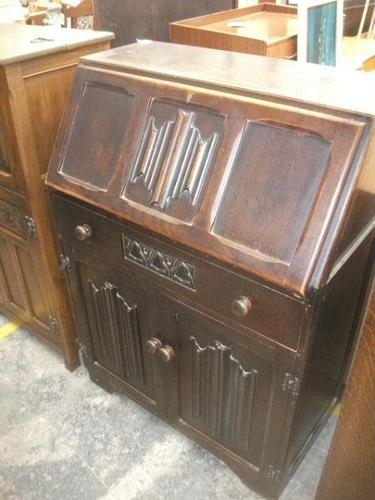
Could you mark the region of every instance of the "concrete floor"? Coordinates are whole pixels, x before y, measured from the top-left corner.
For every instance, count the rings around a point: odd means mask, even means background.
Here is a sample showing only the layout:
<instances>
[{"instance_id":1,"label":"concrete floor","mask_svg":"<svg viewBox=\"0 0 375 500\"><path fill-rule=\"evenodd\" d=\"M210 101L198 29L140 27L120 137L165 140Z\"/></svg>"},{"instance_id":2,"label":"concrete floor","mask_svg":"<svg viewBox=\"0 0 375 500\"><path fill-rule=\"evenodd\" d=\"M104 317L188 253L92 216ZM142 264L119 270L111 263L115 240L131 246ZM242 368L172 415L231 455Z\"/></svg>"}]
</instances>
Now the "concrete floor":
<instances>
[{"instance_id":1,"label":"concrete floor","mask_svg":"<svg viewBox=\"0 0 375 500\"><path fill-rule=\"evenodd\" d=\"M0 342L0 499L5 500L126 500L134 499L211 500L253 500L262 498L248 490L225 464L157 419L125 397L110 395L89 381L86 370L82 367L73 373L67 371L58 355L22 330L18 330ZM282 496L282 500L313 500L318 481L335 424L335 418L331 418ZM0 317L0 327L6 321Z\"/></svg>"}]
</instances>

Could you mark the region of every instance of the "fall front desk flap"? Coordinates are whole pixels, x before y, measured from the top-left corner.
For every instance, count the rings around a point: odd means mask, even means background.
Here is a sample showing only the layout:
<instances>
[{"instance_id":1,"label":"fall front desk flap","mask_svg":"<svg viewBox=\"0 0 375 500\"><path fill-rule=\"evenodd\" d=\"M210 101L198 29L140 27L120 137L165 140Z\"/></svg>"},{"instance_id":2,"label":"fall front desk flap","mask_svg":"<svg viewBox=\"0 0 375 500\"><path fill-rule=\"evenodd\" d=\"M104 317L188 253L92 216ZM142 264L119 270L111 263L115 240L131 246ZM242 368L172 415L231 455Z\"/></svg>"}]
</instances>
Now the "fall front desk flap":
<instances>
[{"instance_id":1,"label":"fall front desk flap","mask_svg":"<svg viewBox=\"0 0 375 500\"><path fill-rule=\"evenodd\" d=\"M364 111L374 104L372 86L360 75L338 75L331 69L285 61L200 48L152 42L144 42L85 57L78 71L51 162L47 182L49 186L154 232L223 261L297 295L304 295L313 280L318 281L329 275L341 239L353 239L373 218L375 210L370 209L348 236L350 211L358 197L360 180L369 168L372 116Z\"/></svg>"}]
</instances>

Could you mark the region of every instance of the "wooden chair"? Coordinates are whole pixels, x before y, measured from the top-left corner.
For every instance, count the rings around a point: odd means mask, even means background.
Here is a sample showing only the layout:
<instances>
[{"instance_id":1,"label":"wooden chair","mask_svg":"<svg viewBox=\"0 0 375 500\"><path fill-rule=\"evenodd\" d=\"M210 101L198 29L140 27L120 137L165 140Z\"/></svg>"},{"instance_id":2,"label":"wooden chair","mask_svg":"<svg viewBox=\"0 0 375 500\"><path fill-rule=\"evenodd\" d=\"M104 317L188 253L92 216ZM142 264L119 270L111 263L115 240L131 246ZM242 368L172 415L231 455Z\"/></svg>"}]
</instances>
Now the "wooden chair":
<instances>
[{"instance_id":1,"label":"wooden chair","mask_svg":"<svg viewBox=\"0 0 375 500\"><path fill-rule=\"evenodd\" d=\"M74 6L70 5L66 3L62 3L62 12L64 16L64 27L70 27L74 29L93 29L93 7L92 0L82 0L78 5Z\"/></svg>"}]
</instances>

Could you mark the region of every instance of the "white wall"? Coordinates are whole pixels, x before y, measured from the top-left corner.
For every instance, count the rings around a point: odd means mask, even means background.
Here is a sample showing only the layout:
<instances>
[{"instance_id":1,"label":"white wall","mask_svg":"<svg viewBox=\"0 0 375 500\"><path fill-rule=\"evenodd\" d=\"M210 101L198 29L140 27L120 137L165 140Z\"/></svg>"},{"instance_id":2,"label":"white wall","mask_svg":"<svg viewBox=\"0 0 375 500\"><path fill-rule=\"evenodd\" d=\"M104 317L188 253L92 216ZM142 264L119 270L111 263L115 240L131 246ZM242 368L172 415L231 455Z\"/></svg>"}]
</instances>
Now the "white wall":
<instances>
[{"instance_id":1,"label":"white wall","mask_svg":"<svg viewBox=\"0 0 375 500\"><path fill-rule=\"evenodd\" d=\"M20 0L0 0L0 22L11 22L18 21L23 19L25 14L25 9L23 9L19 1Z\"/></svg>"},{"instance_id":2,"label":"white wall","mask_svg":"<svg viewBox=\"0 0 375 500\"><path fill-rule=\"evenodd\" d=\"M238 7L245 7L250 5L254 5L258 3L258 0L238 0Z\"/></svg>"},{"instance_id":3,"label":"white wall","mask_svg":"<svg viewBox=\"0 0 375 500\"><path fill-rule=\"evenodd\" d=\"M17 6L20 4L19 1L20 0L0 0L0 8L4 7Z\"/></svg>"}]
</instances>

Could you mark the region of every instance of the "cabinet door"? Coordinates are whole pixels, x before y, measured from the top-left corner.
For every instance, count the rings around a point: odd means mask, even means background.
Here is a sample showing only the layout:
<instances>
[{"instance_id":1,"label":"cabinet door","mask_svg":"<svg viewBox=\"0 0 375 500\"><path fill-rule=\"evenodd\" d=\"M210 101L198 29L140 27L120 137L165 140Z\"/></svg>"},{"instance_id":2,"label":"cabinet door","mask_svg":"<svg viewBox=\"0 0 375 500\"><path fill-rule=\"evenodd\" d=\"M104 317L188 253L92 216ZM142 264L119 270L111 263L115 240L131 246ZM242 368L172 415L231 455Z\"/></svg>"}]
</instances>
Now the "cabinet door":
<instances>
[{"instance_id":1,"label":"cabinet door","mask_svg":"<svg viewBox=\"0 0 375 500\"><path fill-rule=\"evenodd\" d=\"M24 241L16 235L12 237L9 231L6 236L0 229L0 302L4 309L9 311L33 327L37 333L54 344L59 344L59 339L51 325L51 310L48 298L48 291L41 277L44 271L39 254L39 249L37 241Z\"/></svg>"},{"instance_id":2,"label":"cabinet door","mask_svg":"<svg viewBox=\"0 0 375 500\"><path fill-rule=\"evenodd\" d=\"M149 358L144 349L145 342L151 338L150 316L147 298L148 292L146 284L134 274L116 270L110 265L105 265L96 258L83 255L72 255L74 264L74 280L71 280L70 288L77 321L77 329L86 354L85 362L93 379L111 391L116 390L127 393L146 406L157 408L158 394L154 360Z\"/></svg>"},{"instance_id":3,"label":"cabinet door","mask_svg":"<svg viewBox=\"0 0 375 500\"><path fill-rule=\"evenodd\" d=\"M162 341L169 344L175 354L174 359L165 365L165 370L170 372L166 379L170 381L169 398L169 414L176 424L181 427L194 438L202 436L209 438L205 444L217 443L259 469L262 465L266 452L266 443L269 436L270 424L272 423L272 431L277 433L278 423L272 422L274 411L278 404L274 392L279 376L274 369L276 356L273 349L242 335L214 319L187 307L167 297L163 297L161 309L164 320Z\"/></svg>"}]
</instances>

